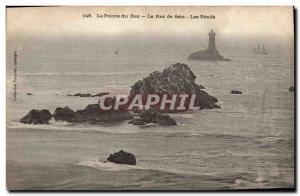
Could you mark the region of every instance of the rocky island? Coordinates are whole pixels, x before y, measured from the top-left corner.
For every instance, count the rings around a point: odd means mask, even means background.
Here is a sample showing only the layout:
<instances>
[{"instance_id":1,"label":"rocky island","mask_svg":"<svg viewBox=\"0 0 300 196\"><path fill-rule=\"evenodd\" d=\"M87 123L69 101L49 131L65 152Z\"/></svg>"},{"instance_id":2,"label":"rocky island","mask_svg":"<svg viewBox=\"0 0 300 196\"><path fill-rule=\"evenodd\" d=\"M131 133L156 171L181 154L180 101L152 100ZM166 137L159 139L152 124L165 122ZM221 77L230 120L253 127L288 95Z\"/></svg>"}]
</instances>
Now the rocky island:
<instances>
[{"instance_id":1,"label":"rocky island","mask_svg":"<svg viewBox=\"0 0 300 196\"><path fill-rule=\"evenodd\" d=\"M118 164L137 165L136 164L136 158L134 154L126 152L127 151L120 150L120 151L113 154L109 154L111 155L107 158L107 161Z\"/></svg>"},{"instance_id":2,"label":"rocky island","mask_svg":"<svg viewBox=\"0 0 300 196\"><path fill-rule=\"evenodd\" d=\"M137 94L141 94L143 97L147 97L149 94L153 94L160 95L167 94L171 96L175 94L190 94L188 95L194 94L196 95L195 102L195 106L199 106L201 110L202 109L208 109L219 108L221 107L215 104L218 102L217 98L213 97L203 90L204 87L195 83L196 76L186 64L177 63L170 66L166 68L161 72L156 71L152 73L148 76L138 81L131 87L130 96L132 97ZM171 111L165 110L164 112L169 112ZM155 109L160 110L159 107Z\"/></svg>"},{"instance_id":3,"label":"rocky island","mask_svg":"<svg viewBox=\"0 0 300 196\"><path fill-rule=\"evenodd\" d=\"M26 124L48 124L48 121L52 118L52 114L47 110L46 109L38 110L33 109L25 116L20 120L21 123Z\"/></svg>"},{"instance_id":4,"label":"rocky island","mask_svg":"<svg viewBox=\"0 0 300 196\"><path fill-rule=\"evenodd\" d=\"M225 58L219 54L218 50L216 49L215 42L215 37L216 33L211 30L211 32L209 34L209 44L207 49L205 50L198 51L190 54L188 58L190 60L206 60L223 61L230 61L230 59Z\"/></svg>"}]
</instances>

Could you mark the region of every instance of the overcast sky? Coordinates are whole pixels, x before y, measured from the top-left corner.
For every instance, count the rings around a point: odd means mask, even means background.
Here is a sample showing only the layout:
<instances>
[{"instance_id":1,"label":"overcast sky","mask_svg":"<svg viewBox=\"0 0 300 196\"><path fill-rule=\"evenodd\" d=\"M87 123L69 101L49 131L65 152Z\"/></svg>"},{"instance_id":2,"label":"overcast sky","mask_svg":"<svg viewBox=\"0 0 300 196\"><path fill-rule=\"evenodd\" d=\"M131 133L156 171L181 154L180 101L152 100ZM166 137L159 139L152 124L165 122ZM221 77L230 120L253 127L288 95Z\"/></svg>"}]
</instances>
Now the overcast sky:
<instances>
[{"instance_id":1,"label":"overcast sky","mask_svg":"<svg viewBox=\"0 0 300 196\"><path fill-rule=\"evenodd\" d=\"M158 34L161 36L177 36L184 35L184 36L207 33L209 29L213 28L219 33L225 36L246 36L257 35L285 37L289 37L293 36L293 7L145 7L51 7L39 8L7 8L7 32L8 38L14 38L16 34L19 37L29 37L74 36L94 36L117 35L138 35L140 34L154 36ZM191 15L214 15L216 19L149 19L145 18L139 19L104 19L96 18L96 13L101 14L135 14L146 15L151 14L155 15L158 14L165 15L169 14L174 16L175 14L187 16ZM86 13L90 13L94 16L91 18L83 18L82 15Z\"/></svg>"}]
</instances>

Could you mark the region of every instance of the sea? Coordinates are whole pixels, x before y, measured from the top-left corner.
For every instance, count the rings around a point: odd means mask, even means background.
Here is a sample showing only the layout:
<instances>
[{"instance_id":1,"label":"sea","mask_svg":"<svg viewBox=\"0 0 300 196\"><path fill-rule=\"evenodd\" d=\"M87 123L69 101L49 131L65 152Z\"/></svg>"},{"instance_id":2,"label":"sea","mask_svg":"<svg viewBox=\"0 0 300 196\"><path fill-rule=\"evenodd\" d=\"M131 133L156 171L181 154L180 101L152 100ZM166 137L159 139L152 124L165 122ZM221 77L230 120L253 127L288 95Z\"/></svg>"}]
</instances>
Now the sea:
<instances>
[{"instance_id":1,"label":"sea","mask_svg":"<svg viewBox=\"0 0 300 196\"><path fill-rule=\"evenodd\" d=\"M257 44L255 39L218 41L216 45L220 53L232 61L213 61L187 60L188 54L207 47L207 38L150 36L133 36L79 37L66 36L46 38L27 38L21 41L17 39L8 40L7 45L6 128L6 180L8 190L237 190L291 188L295 188L295 171L294 92L289 92L289 87L294 85L294 67L293 40L286 39L282 42L269 40L264 44L269 54L254 54L253 49ZM133 84L155 71L160 71L175 63L186 63L196 76L196 83L203 85L209 94L218 98L221 109L190 111L171 115L179 125L166 127L153 124L145 126L136 126L125 122L94 124L75 124L59 121L51 120L49 124L41 125L30 125L22 124L18 121L32 109L47 109L53 113L57 107L69 107L74 110L83 109L89 104L98 103L98 97L72 97L65 94L109 92L113 94L128 94ZM122 149L135 154L138 165L131 166L106 162L107 156ZM16 101L13 96L13 52L17 50ZM244 93L240 95L230 94L230 90L239 90Z\"/></svg>"}]
</instances>

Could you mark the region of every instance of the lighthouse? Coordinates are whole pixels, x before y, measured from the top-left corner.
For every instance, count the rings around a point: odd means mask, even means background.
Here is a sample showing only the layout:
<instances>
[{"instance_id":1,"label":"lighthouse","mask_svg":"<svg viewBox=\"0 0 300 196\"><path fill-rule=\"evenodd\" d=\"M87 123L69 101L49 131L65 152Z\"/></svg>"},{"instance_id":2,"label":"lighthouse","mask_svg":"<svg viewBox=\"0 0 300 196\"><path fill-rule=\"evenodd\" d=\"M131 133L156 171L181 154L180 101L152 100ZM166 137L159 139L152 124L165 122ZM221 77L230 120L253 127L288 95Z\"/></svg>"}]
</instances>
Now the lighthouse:
<instances>
[{"instance_id":1,"label":"lighthouse","mask_svg":"<svg viewBox=\"0 0 300 196\"><path fill-rule=\"evenodd\" d=\"M216 33L212 31L214 30L212 28L211 31L207 34L209 34L209 39L208 50L212 51L215 50L216 50L215 43L215 37Z\"/></svg>"},{"instance_id":2,"label":"lighthouse","mask_svg":"<svg viewBox=\"0 0 300 196\"><path fill-rule=\"evenodd\" d=\"M209 40L208 47L207 49L198 51L190 54L188 58L190 60L205 60L222 61L230 61L230 59L226 58L225 58L219 54L218 50L216 49L215 40L216 33L215 33L212 28L211 30L208 34L209 36Z\"/></svg>"}]
</instances>

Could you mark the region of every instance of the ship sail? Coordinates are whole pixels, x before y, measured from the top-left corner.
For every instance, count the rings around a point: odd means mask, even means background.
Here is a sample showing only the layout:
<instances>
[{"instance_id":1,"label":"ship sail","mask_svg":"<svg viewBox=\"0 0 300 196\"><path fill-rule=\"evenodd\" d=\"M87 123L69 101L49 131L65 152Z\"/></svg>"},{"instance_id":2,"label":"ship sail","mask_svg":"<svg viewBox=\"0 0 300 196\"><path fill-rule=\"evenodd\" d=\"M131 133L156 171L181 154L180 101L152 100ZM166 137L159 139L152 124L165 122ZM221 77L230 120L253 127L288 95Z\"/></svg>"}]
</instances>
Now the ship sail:
<instances>
[{"instance_id":1,"label":"ship sail","mask_svg":"<svg viewBox=\"0 0 300 196\"><path fill-rule=\"evenodd\" d=\"M260 44L258 41L257 45L257 49L256 47L254 51L256 54L267 54L266 48L265 47L263 43Z\"/></svg>"},{"instance_id":2,"label":"ship sail","mask_svg":"<svg viewBox=\"0 0 300 196\"><path fill-rule=\"evenodd\" d=\"M262 43L262 51L266 51L264 45Z\"/></svg>"}]
</instances>

